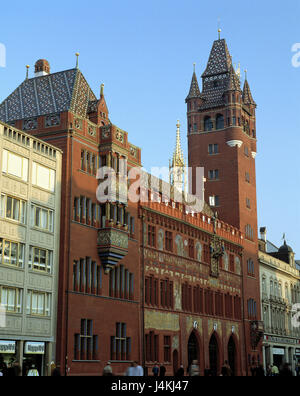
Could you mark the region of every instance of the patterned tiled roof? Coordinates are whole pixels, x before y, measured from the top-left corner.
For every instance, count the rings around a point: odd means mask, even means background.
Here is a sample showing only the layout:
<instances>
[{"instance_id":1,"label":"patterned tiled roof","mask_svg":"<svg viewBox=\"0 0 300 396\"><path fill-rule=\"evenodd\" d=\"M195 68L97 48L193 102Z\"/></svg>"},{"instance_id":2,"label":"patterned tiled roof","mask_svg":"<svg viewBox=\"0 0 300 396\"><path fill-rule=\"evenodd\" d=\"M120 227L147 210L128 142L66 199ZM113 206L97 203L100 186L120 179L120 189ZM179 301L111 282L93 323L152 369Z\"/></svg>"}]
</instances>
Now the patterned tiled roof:
<instances>
[{"instance_id":1,"label":"patterned tiled roof","mask_svg":"<svg viewBox=\"0 0 300 396\"><path fill-rule=\"evenodd\" d=\"M97 99L85 79L79 68L69 70L38 77L27 79L6 99L0 105L0 119L5 122L9 122L17 120L49 114L67 111L71 111L80 116L85 117L91 102L96 101Z\"/></svg>"},{"instance_id":2,"label":"patterned tiled roof","mask_svg":"<svg viewBox=\"0 0 300 396\"><path fill-rule=\"evenodd\" d=\"M228 73L232 64L231 58L225 39L215 40L214 42L206 69L202 76L203 77L207 77L212 76L218 74Z\"/></svg>"},{"instance_id":3,"label":"patterned tiled roof","mask_svg":"<svg viewBox=\"0 0 300 396\"><path fill-rule=\"evenodd\" d=\"M200 91L196 75L196 74L194 71L193 75L190 88L189 94L186 100L194 98L200 97Z\"/></svg>"},{"instance_id":4,"label":"patterned tiled roof","mask_svg":"<svg viewBox=\"0 0 300 396\"><path fill-rule=\"evenodd\" d=\"M256 105L256 104L252 96L249 84L248 83L247 79L246 79L244 84L243 93L243 102L246 104L251 104Z\"/></svg>"},{"instance_id":5,"label":"patterned tiled roof","mask_svg":"<svg viewBox=\"0 0 300 396\"><path fill-rule=\"evenodd\" d=\"M211 108L222 106L225 104L224 97L224 93L229 90L236 90L241 91L239 79L233 67L231 58L225 39L221 39L214 42L210 55L206 69L202 76L203 82L203 89L201 94L201 98L203 101L200 107L200 110L205 110Z\"/></svg>"}]
</instances>

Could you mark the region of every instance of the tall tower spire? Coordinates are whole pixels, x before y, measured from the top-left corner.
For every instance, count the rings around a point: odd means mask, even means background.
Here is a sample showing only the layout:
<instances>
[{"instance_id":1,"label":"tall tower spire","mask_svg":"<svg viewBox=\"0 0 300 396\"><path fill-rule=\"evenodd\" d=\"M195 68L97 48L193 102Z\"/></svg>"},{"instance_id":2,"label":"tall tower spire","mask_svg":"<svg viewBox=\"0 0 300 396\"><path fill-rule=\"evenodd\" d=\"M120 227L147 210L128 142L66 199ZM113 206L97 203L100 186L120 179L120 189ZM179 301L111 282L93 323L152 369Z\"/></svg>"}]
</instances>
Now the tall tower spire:
<instances>
[{"instance_id":1,"label":"tall tower spire","mask_svg":"<svg viewBox=\"0 0 300 396\"><path fill-rule=\"evenodd\" d=\"M181 146L180 129L180 122L178 119L177 123L176 142L175 149L173 155L172 160L170 160L170 183L177 189L181 191L183 189L185 174L185 168L186 166Z\"/></svg>"}]
</instances>

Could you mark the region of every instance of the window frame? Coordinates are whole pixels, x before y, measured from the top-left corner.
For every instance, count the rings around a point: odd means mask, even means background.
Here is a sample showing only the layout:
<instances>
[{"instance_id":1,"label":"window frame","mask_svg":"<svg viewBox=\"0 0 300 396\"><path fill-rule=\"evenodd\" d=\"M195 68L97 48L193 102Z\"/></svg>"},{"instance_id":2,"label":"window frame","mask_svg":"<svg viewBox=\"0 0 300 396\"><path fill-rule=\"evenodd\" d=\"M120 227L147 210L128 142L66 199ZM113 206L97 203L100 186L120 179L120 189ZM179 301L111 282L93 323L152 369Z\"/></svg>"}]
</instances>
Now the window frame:
<instances>
[{"instance_id":1,"label":"window frame","mask_svg":"<svg viewBox=\"0 0 300 396\"><path fill-rule=\"evenodd\" d=\"M54 252L50 250L34 246L30 246L29 248L28 265L29 269L33 271L43 273L47 273L48 275L52 275L53 273L53 266ZM41 253L42 251L46 253L45 256L45 264L41 263ZM38 255L39 259L38 263L35 262L35 258L37 257L36 252L37 249L39 251Z\"/></svg>"},{"instance_id":2,"label":"window frame","mask_svg":"<svg viewBox=\"0 0 300 396\"><path fill-rule=\"evenodd\" d=\"M25 258L25 244L18 242L11 241L4 238L0 238L0 243L2 243L2 248L1 246L2 251L0 254L0 264L4 266L6 266L23 269L24 268ZM17 245L16 264L12 264L11 261L11 256L12 244L13 244ZM9 262L6 262L4 258L5 256L6 243L9 243ZM22 252L22 258L20 262L20 259L20 252Z\"/></svg>"},{"instance_id":3,"label":"window frame","mask_svg":"<svg viewBox=\"0 0 300 396\"><path fill-rule=\"evenodd\" d=\"M19 288L4 286L0 285L0 303L2 308L4 308L6 313L22 313L23 290ZM13 291L15 292L14 297L14 308L15 309L11 310L8 309L9 305L9 291ZM7 300L5 304L3 301L3 294L4 296L3 290L7 290Z\"/></svg>"}]
</instances>

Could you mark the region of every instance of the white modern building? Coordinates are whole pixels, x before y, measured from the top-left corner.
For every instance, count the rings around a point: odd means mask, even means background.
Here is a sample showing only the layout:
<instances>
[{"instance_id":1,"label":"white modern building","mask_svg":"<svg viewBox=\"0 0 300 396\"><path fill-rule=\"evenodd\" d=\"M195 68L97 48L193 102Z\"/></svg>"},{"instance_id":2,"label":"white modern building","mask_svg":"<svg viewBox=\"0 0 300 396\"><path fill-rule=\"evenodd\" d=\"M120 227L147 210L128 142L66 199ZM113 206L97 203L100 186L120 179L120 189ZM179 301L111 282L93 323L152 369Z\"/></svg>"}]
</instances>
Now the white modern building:
<instances>
[{"instance_id":1,"label":"white modern building","mask_svg":"<svg viewBox=\"0 0 300 396\"><path fill-rule=\"evenodd\" d=\"M300 322L296 320L297 304L300 304L300 272L296 264L293 250L285 242L279 249L267 240L266 232L266 228L261 228L261 238L259 242L259 252L260 274L262 313L264 324L264 340L263 344L264 360L265 369L270 365L276 365L279 369L286 363L288 363L294 374L296 374L296 366L300 364Z\"/></svg>"},{"instance_id":2,"label":"white modern building","mask_svg":"<svg viewBox=\"0 0 300 396\"><path fill-rule=\"evenodd\" d=\"M0 123L0 280L0 361L8 366L15 362L19 363L24 374L33 363L37 368L40 375L50 375L51 362L55 360L55 347L58 277L60 222L62 153L59 149L1 122Z\"/></svg>"}]
</instances>

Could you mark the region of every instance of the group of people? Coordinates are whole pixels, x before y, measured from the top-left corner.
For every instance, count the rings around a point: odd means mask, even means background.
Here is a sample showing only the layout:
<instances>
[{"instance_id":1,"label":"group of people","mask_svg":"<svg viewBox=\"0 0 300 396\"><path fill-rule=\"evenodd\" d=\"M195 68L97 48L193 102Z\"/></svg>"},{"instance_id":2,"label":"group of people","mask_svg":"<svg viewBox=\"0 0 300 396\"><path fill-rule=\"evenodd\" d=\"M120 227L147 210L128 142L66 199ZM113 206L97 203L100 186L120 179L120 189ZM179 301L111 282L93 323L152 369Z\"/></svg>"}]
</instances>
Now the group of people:
<instances>
[{"instance_id":1,"label":"group of people","mask_svg":"<svg viewBox=\"0 0 300 396\"><path fill-rule=\"evenodd\" d=\"M130 366L129 366L124 374L126 376L144 376L144 370L142 366L141 367L137 361L133 361L135 362L132 362ZM104 367L103 372L103 376L112 376L114 375L110 361L108 361L106 366Z\"/></svg>"},{"instance_id":2,"label":"group of people","mask_svg":"<svg viewBox=\"0 0 300 396\"><path fill-rule=\"evenodd\" d=\"M11 376L9 377L20 376L21 374L21 368L18 362L12 361L7 364L4 361L2 357L0 359L0 377L5 376Z\"/></svg>"},{"instance_id":3,"label":"group of people","mask_svg":"<svg viewBox=\"0 0 300 396\"><path fill-rule=\"evenodd\" d=\"M24 363L23 370L22 368L19 363L19 362L12 359L7 363L4 360L2 356L0 356L0 377L4 377L8 376L10 377L27 376L32 377L30 376L38 377L41 375L36 365L32 362L30 362ZM56 365L51 366L51 376L61 376L61 373L59 367L54 366Z\"/></svg>"},{"instance_id":4,"label":"group of people","mask_svg":"<svg viewBox=\"0 0 300 396\"><path fill-rule=\"evenodd\" d=\"M289 364L284 364L280 369L275 365L269 366L265 372L263 365L253 366L251 370L252 376L262 377L263 376L293 376L292 372L290 368ZM175 377L192 376L200 376L200 368L197 360L193 360L185 372L184 366L182 364L180 367L174 374ZM144 376L144 369L137 362L133 362L123 375L128 376ZM156 361L152 369L152 375L155 377L164 377L166 374L166 367ZM225 361L221 369L220 376L234 376L232 369L226 360ZM110 376L114 375L111 365L109 361L103 371L103 376ZM212 372L209 368L203 371L205 376L213 376L218 374Z\"/></svg>"},{"instance_id":5,"label":"group of people","mask_svg":"<svg viewBox=\"0 0 300 396\"><path fill-rule=\"evenodd\" d=\"M266 372L266 376L281 377L289 377L293 376L292 370L290 369L290 365L287 363L284 364L284 365L279 368L278 367L276 364L270 365L267 368Z\"/></svg>"}]
</instances>

